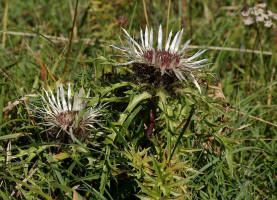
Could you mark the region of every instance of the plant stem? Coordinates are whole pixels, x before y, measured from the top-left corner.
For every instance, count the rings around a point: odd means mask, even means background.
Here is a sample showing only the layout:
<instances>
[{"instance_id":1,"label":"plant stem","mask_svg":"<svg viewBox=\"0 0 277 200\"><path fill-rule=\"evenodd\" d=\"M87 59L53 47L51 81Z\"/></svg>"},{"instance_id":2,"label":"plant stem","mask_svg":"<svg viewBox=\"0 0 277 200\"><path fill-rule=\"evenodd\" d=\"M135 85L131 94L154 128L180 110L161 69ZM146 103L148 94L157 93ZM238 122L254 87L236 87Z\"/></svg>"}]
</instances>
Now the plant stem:
<instances>
[{"instance_id":1,"label":"plant stem","mask_svg":"<svg viewBox=\"0 0 277 200\"><path fill-rule=\"evenodd\" d=\"M182 130L176 142L172 152L171 152L168 162L169 165L171 159L172 159L173 156L177 146L184 134L189 125L189 124L194 113L195 109L194 105L193 105L190 112L188 119L187 119L183 129Z\"/></svg>"},{"instance_id":2,"label":"plant stem","mask_svg":"<svg viewBox=\"0 0 277 200\"><path fill-rule=\"evenodd\" d=\"M149 26L148 16L147 13L146 4L145 0L143 0L143 5L145 18L148 28Z\"/></svg>"},{"instance_id":3,"label":"plant stem","mask_svg":"<svg viewBox=\"0 0 277 200\"><path fill-rule=\"evenodd\" d=\"M169 20L170 14L171 0L168 0L168 4L167 17L166 32L166 37L165 44L167 42L168 36L168 32Z\"/></svg>"},{"instance_id":4,"label":"plant stem","mask_svg":"<svg viewBox=\"0 0 277 200\"><path fill-rule=\"evenodd\" d=\"M150 110L149 115L149 124L147 128L146 135L148 139L150 139L152 135L155 125L155 115L156 117L155 112L155 106L154 108Z\"/></svg>"},{"instance_id":5,"label":"plant stem","mask_svg":"<svg viewBox=\"0 0 277 200\"><path fill-rule=\"evenodd\" d=\"M68 66L68 62L71 50L72 42L74 33L74 29L76 22L77 13L79 0L76 0L75 13L74 12L73 25L71 31L70 39L69 41L69 45L67 53L67 55L64 68L63 73L63 77L65 76Z\"/></svg>"},{"instance_id":6,"label":"plant stem","mask_svg":"<svg viewBox=\"0 0 277 200\"><path fill-rule=\"evenodd\" d=\"M3 47L5 47L6 37L7 26L8 16L8 0L6 0L4 13L3 20L3 30L2 43Z\"/></svg>"}]
</instances>

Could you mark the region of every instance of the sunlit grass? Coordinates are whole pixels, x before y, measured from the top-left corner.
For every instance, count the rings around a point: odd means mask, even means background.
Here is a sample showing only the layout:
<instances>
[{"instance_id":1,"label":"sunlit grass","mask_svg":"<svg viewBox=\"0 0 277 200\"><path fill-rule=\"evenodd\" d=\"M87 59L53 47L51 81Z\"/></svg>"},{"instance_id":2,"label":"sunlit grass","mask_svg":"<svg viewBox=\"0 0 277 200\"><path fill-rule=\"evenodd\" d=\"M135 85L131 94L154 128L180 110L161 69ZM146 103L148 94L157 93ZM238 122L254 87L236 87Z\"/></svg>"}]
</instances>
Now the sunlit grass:
<instances>
[{"instance_id":1,"label":"sunlit grass","mask_svg":"<svg viewBox=\"0 0 277 200\"><path fill-rule=\"evenodd\" d=\"M33 1L1 0L1 4L0 89L0 199L171 199L175 198L184 199L276 199L277 150L276 141L277 122L276 87L276 25L270 29L255 25L245 26L242 22L240 11L245 5L240 1L171 1L170 8L167 1L117 1L79 0L78 11L76 17L76 28L72 30L74 11L76 1ZM201 87L202 95L191 82L173 85L171 90L137 83L130 66L114 65L127 61L117 56L118 52L108 46L121 43L119 37L124 37L121 27L125 28L139 42L139 29L146 26L146 12L149 25L157 32L160 24L175 33L184 27L182 43L189 39L193 40L187 56L193 55L199 46L209 47L203 58L208 58L211 65L196 76ZM41 105L40 96L45 94L43 88L55 88L58 83L71 84L75 92L83 87L86 91L91 90L88 107L97 104L106 106L93 131L87 132L88 137L85 141L73 140L59 140L43 130L47 129L33 115L30 104ZM268 0L268 8L277 14L277 4ZM68 51L70 34L73 33L71 50ZM251 1L248 5L253 6L257 2ZM67 61L67 71L63 72Z\"/></svg>"}]
</instances>

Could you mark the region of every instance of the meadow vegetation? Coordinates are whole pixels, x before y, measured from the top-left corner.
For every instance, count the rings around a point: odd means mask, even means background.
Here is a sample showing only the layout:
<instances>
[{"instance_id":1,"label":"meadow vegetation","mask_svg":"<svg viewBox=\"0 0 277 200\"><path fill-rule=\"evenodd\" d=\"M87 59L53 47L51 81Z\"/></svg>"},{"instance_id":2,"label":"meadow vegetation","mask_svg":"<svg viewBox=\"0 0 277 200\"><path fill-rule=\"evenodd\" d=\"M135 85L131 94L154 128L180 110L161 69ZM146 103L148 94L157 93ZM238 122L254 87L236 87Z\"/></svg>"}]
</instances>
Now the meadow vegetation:
<instances>
[{"instance_id":1,"label":"meadow vegetation","mask_svg":"<svg viewBox=\"0 0 277 200\"><path fill-rule=\"evenodd\" d=\"M235 200L244 199L277 199L277 81L276 76L277 20L269 28L260 23L245 25L241 12L247 8L255 6L262 1L248 0L196 0L80 0L50 1L26 0L0 0L1 35L0 57L0 199L92 199L107 199L111 200L134 199L154 200L163 199L231 199ZM183 28L182 44L190 38L191 42L186 55L191 56L199 50L208 49L199 59L207 58L210 64L194 74L201 88L201 94L190 78L187 82L175 80L142 83L149 71L135 69L132 65L119 65L127 61L119 51L109 45L121 45L120 40L126 41L126 37L122 28L126 29L135 40L140 41L140 30L147 26L154 29L154 43L157 43L159 25L162 25L165 39L171 30L175 34ZM51 89L56 95L58 84L63 84L66 95L69 82L73 95L82 90L90 92L84 107L79 108L76 119L79 123L88 107L99 108L99 113L92 128L61 131L55 128L48 130L44 122L44 115L38 118L34 110L44 105L42 98ZM267 9L277 13L277 2L267 0Z\"/></svg>"}]
</instances>

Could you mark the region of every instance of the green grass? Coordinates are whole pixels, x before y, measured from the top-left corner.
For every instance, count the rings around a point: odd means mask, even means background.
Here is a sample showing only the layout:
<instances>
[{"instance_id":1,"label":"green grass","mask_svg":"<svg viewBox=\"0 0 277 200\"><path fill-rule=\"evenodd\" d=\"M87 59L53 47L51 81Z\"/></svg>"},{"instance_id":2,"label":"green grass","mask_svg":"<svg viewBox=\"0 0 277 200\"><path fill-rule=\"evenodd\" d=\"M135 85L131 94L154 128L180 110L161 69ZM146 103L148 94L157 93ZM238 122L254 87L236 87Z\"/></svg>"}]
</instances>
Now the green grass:
<instances>
[{"instance_id":1,"label":"green grass","mask_svg":"<svg viewBox=\"0 0 277 200\"><path fill-rule=\"evenodd\" d=\"M277 199L277 135L276 50L277 45L276 28L264 28L260 26L244 26L241 19L240 10L247 4L251 6L258 2L233 0L198 1L180 0L171 2L169 22L169 30L177 31L184 27L183 43L188 39L192 39L191 45L223 48L208 50L202 57L208 58L212 64L200 74L202 94L189 82L173 96L163 89L147 89L133 82L127 67L112 65L116 62L123 60L116 56L118 52L108 46L112 44L120 44L119 37L124 38L120 25L138 38L140 28L145 28L145 19L142 1L79 0L76 23L77 27L70 55L67 57L69 41L58 40L44 36L70 37L75 4L74 0L58 1L38 1L0 0L1 31L14 31L17 35L0 33L1 40L0 51L0 199L156 199L173 199L174 195L180 194L179 199ZM56 81L72 84L75 92L80 88L91 89L90 105L107 103L101 120L97 125L97 130L86 133L92 138L80 142L53 140L43 131L45 127L39 125L40 121L32 116L29 109L30 103L40 104L39 95L43 95L43 88L55 88ZM156 37L159 24L163 24L164 32L167 22L167 1L146 1L148 19ZM149 125L149 113L156 107L155 131L150 139L146 137L145 125ZM239 51L225 51L224 47L257 50L261 53L247 53ZM277 14L277 4L268 0L268 8ZM63 75L66 59L68 59L68 71ZM197 49L191 49L189 53L195 53ZM82 39L90 39L89 44ZM5 8L8 4L8 9L5 16ZM262 54L271 51L272 55Z\"/></svg>"}]
</instances>

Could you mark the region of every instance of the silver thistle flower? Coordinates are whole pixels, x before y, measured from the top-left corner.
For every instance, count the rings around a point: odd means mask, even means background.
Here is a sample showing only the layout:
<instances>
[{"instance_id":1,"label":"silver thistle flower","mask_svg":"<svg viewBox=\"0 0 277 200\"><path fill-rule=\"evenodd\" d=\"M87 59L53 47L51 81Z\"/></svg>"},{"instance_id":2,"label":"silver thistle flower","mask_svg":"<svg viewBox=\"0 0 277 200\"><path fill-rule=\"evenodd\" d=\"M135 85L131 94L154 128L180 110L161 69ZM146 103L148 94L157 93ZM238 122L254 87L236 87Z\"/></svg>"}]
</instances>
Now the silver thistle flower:
<instances>
[{"instance_id":1,"label":"silver thistle flower","mask_svg":"<svg viewBox=\"0 0 277 200\"><path fill-rule=\"evenodd\" d=\"M124 57L128 58L128 62L120 64L122 65L126 65L138 63L144 64L155 67L160 69L161 75L173 71L176 77L181 81L187 81L187 77L190 77L197 88L201 92L200 87L192 71L198 70L203 67L207 66L207 59L203 59L198 61L193 61L205 52L206 50L199 51L190 57L186 57L185 52L190 42L190 40L184 43L180 50L181 39L182 40L183 29L177 32L172 41L172 30L169 34L168 39L164 47L163 46L163 37L162 26L160 25L159 27L157 43L157 48L153 47L153 31L152 27L149 33L147 26L144 33L140 29L140 36L141 44L134 40L127 31L123 29L127 39L126 41L127 45L125 47L122 41L121 42L122 46L112 45L111 46L121 51Z\"/></svg>"},{"instance_id":2,"label":"silver thistle flower","mask_svg":"<svg viewBox=\"0 0 277 200\"><path fill-rule=\"evenodd\" d=\"M97 117L101 116L100 111L101 108L91 107L86 110L87 103L87 99L89 96L89 91L84 99L84 94L85 92L83 88L75 93L73 101L71 99L72 91L69 83L67 93L66 95L62 84L59 84L57 88L57 93L55 98L52 89L48 93L44 88L45 96L41 96L42 101L42 108L35 106L32 110L36 113L35 117L41 118L43 121L41 124L49 128L46 131L53 129L55 127L59 129L57 137L61 131L68 131L71 133L82 130L89 130L94 129L94 124L98 121Z\"/></svg>"}]
</instances>

